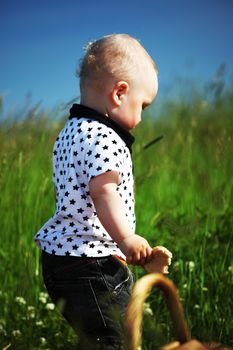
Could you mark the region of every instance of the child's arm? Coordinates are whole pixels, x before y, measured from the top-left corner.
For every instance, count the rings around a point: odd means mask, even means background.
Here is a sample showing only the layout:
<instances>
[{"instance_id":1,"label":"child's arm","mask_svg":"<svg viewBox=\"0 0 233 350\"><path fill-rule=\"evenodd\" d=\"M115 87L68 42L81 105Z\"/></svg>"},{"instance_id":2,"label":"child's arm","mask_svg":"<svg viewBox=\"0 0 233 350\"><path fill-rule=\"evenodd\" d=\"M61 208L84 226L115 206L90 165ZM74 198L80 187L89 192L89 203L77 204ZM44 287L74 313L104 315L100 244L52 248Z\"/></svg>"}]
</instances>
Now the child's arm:
<instances>
[{"instance_id":1,"label":"child's arm","mask_svg":"<svg viewBox=\"0 0 233 350\"><path fill-rule=\"evenodd\" d=\"M122 200L117 191L117 186L119 182L119 173L112 171L110 171L97 176L90 180L89 187L91 196L99 219L106 230L112 238L118 245L121 250L126 256L128 264L140 265L144 264L151 255L152 249L147 241L141 236L134 234L131 228L125 213L125 209Z\"/></svg>"}]
</instances>

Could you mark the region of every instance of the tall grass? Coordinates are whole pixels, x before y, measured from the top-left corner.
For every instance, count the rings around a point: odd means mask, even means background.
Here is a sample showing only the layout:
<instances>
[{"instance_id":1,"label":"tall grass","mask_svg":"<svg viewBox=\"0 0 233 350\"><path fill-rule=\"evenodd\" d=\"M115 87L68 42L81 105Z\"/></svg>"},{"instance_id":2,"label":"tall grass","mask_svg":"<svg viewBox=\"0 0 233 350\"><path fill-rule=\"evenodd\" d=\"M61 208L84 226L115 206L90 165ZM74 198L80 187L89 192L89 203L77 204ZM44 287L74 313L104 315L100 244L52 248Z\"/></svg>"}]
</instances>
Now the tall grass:
<instances>
[{"instance_id":1,"label":"tall grass","mask_svg":"<svg viewBox=\"0 0 233 350\"><path fill-rule=\"evenodd\" d=\"M223 89L221 84L222 80L220 76L215 82L208 85L204 91L193 90L192 94L179 100L165 101L160 116L155 119L148 112L143 118L143 122L135 132L137 142L134 147L134 161L136 202L137 232L142 234L154 245L166 245L173 253L174 257L169 276L178 287L192 337L207 341L211 339L233 346L233 325L232 312L233 278L232 243L233 221L233 164L232 160L233 140L233 88ZM45 292L41 277L39 249L34 245L33 236L54 211L51 161L52 147L58 132L64 123L52 122L49 115L41 115L36 108L28 118L9 123L2 123L0 129L0 186L1 190L0 207L1 238L0 255L1 262L0 267L1 282L0 291L0 347L10 344L12 349L72 349L76 341L73 333L52 306ZM145 309L143 349L153 349L174 339L168 314L162 297L156 289L148 299L148 304ZM162 140L147 149L142 149L146 143L160 134L164 136ZM138 268L134 268L136 278L140 277L144 272Z\"/></svg>"}]
</instances>

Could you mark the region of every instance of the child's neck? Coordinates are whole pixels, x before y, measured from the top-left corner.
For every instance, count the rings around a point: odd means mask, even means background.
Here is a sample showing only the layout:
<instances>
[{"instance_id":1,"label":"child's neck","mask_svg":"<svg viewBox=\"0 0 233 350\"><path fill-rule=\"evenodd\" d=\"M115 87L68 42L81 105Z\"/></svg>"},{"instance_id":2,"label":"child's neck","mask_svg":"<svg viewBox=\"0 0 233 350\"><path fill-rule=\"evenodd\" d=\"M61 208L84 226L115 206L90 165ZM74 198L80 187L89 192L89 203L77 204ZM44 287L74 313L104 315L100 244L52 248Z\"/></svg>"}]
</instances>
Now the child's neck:
<instances>
[{"instance_id":1,"label":"child's neck","mask_svg":"<svg viewBox=\"0 0 233 350\"><path fill-rule=\"evenodd\" d=\"M107 110L107 106L106 101L103 95L99 96L100 95L90 93L86 93L85 96L81 95L81 99L80 103L83 105L88 107L94 109L100 113L105 115L108 116Z\"/></svg>"}]
</instances>

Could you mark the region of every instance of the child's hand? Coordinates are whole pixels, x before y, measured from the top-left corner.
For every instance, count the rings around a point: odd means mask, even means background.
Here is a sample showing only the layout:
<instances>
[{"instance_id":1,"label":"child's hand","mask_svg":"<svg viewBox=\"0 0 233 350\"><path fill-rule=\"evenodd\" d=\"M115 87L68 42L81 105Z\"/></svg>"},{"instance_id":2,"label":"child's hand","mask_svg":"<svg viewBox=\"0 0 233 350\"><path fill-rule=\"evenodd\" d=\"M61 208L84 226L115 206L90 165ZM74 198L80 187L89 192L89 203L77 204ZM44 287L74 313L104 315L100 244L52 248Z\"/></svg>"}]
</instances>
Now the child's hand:
<instances>
[{"instance_id":1,"label":"child's hand","mask_svg":"<svg viewBox=\"0 0 233 350\"><path fill-rule=\"evenodd\" d=\"M147 240L140 236L135 234L134 234L127 237L121 241L118 245L121 251L125 254L127 263L129 264L136 265L143 265L151 255L152 253L152 249L147 241Z\"/></svg>"},{"instance_id":2,"label":"child's hand","mask_svg":"<svg viewBox=\"0 0 233 350\"><path fill-rule=\"evenodd\" d=\"M158 246L153 248L149 261L144 264L143 267L147 272L152 273L160 273L167 274L169 265L171 264L172 254L169 250L164 247L160 246Z\"/></svg>"}]
</instances>

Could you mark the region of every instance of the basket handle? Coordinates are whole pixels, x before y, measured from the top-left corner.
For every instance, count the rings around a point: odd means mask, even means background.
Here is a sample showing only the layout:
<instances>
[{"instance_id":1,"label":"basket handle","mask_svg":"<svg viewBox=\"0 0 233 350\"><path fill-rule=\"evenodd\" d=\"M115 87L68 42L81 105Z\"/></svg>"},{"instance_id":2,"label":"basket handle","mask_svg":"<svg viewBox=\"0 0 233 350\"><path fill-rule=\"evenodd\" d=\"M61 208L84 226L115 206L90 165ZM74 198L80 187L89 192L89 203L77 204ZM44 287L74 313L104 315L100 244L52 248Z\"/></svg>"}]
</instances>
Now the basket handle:
<instances>
[{"instance_id":1,"label":"basket handle","mask_svg":"<svg viewBox=\"0 0 233 350\"><path fill-rule=\"evenodd\" d=\"M127 310L126 317L125 329L126 339L126 350L135 350L141 345L142 329L142 323L143 309L144 303L146 299L150 293L153 287L158 286L163 292L165 296L166 301L172 320L174 328L175 335L178 341L182 344L190 340L190 337L186 323L184 319L183 309L181 304L179 298L177 290L172 281L165 277L161 274L156 273L152 273L144 276L137 281L134 286L130 300Z\"/></svg>"}]
</instances>

